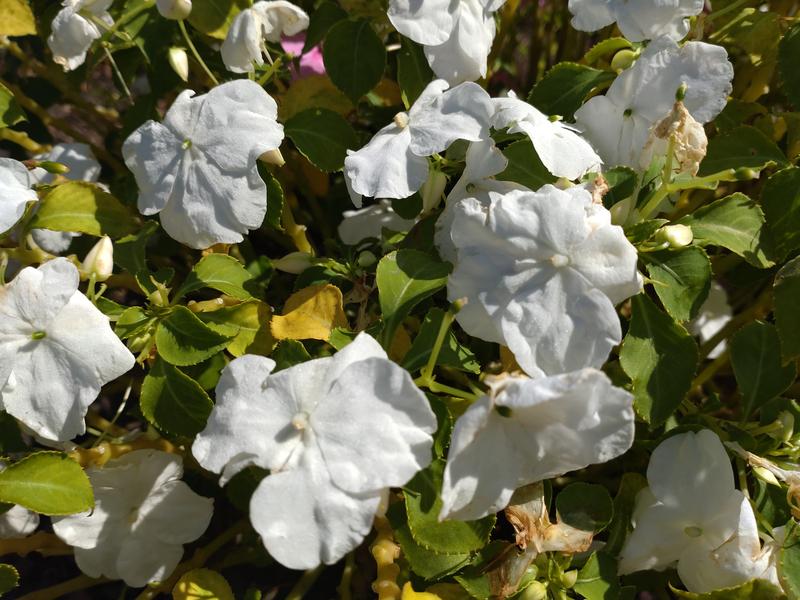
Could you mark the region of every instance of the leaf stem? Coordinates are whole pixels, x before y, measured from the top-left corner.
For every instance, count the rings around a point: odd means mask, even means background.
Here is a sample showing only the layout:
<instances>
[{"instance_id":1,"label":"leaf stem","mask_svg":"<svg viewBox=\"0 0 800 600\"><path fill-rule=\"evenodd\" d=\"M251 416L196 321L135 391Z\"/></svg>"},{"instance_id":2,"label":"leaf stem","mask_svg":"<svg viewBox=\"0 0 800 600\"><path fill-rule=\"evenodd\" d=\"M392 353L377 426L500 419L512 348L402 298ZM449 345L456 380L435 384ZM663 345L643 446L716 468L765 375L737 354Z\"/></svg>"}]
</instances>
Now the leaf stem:
<instances>
[{"instance_id":1,"label":"leaf stem","mask_svg":"<svg viewBox=\"0 0 800 600\"><path fill-rule=\"evenodd\" d=\"M194 57L199 63L214 85L219 85L219 81L217 79L203 60L198 52L187 31L183 20L178 20L178 26Z\"/></svg>"},{"instance_id":2,"label":"leaf stem","mask_svg":"<svg viewBox=\"0 0 800 600\"><path fill-rule=\"evenodd\" d=\"M647 202L640 212L640 220L647 220L653 214L664 199L672 193L688 189L700 188L705 186L723 181L733 181L737 180L735 169L725 169L725 170L702 177L696 177L681 181L675 181L671 183L663 183L659 188Z\"/></svg>"},{"instance_id":3,"label":"leaf stem","mask_svg":"<svg viewBox=\"0 0 800 600\"><path fill-rule=\"evenodd\" d=\"M128 98L132 102L134 100L130 90L127 85L121 72L108 47L107 43L102 43L101 45L105 54L111 65L112 69L117 77L123 90Z\"/></svg>"},{"instance_id":4,"label":"leaf stem","mask_svg":"<svg viewBox=\"0 0 800 600\"><path fill-rule=\"evenodd\" d=\"M325 570L325 565L320 565L315 568L305 571L301 577L286 597L285 600L301 600L314 584L320 575Z\"/></svg>"},{"instance_id":5,"label":"leaf stem","mask_svg":"<svg viewBox=\"0 0 800 600\"><path fill-rule=\"evenodd\" d=\"M58 584L25 595L19 598L19 600L53 600L64 597L71 593L86 589L109 582L110 580L103 578L96 579L83 575L74 578Z\"/></svg>"}]
</instances>

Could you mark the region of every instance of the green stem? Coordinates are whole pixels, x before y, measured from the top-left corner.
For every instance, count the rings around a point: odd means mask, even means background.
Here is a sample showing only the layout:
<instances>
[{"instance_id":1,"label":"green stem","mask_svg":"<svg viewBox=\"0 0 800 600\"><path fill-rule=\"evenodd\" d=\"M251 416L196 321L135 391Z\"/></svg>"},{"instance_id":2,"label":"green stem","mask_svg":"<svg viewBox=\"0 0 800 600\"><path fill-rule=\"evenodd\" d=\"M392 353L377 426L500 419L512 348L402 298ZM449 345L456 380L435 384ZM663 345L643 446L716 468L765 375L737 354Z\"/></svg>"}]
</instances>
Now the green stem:
<instances>
[{"instance_id":1,"label":"green stem","mask_svg":"<svg viewBox=\"0 0 800 600\"><path fill-rule=\"evenodd\" d=\"M651 217L663 200L672 193L688 189L701 188L724 181L735 181L737 177L734 169L728 169L703 177L696 177L686 180L662 184L645 205L640 212L640 220L646 220Z\"/></svg>"},{"instance_id":2,"label":"green stem","mask_svg":"<svg viewBox=\"0 0 800 600\"><path fill-rule=\"evenodd\" d=\"M320 565L313 569L306 571L301 577L286 597L285 600L301 600L314 584L320 575L325 570L325 565Z\"/></svg>"},{"instance_id":3,"label":"green stem","mask_svg":"<svg viewBox=\"0 0 800 600\"><path fill-rule=\"evenodd\" d=\"M735 10L744 5L748 4L752 0L737 0L725 7L713 12L706 16L706 21L710 22L723 16Z\"/></svg>"},{"instance_id":4,"label":"green stem","mask_svg":"<svg viewBox=\"0 0 800 600\"><path fill-rule=\"evenodd\" d=\"M350 552L347 556L341 579L338 587L336 588L339 595L339 600L352 600L351 584L352 576L355 569L355 556L354 552Z\"/></svg>"},{"instance_id":5,"label":"green stem","mask_svg":"<svg viewBox=\"0 0 800 600\"><path fill-rule=\"evenodd\" d=\"M443 345L444 341L455 318L455 313L451 307L444 315L437 336L427 363L421 371L420 379L427 381L433 381L433 372Z\"/></svg>"},{"instance_id":6,"label":"green stem","mask_svg":"<svg viewBox=\"0 0 800 600\"><path fill-rule=\"evenodd\" d=\"M133 97L130 90L127 85L121 72L108 47L104 41L101 45L105 54L111 65L113 70L119 81L122 88L129 100L133 101Z\"/></svg>"},{"instance_id":7,"label":"green stem","mask_svg":"<svg viewBox=\"0 0 800 600\"><path fill-rule=\"evenodd\" d=\"M263 87L272 77L275 73L280 67L282 63L281 57L278 57L267 69L263 75L258 79L257 83Z\"/></svg>"},{"instance_id":8,"label":"green stem","mask_svg":"<svg viewBox=\"0 0 800 600\"><path fill-rule=\"evenodd\" d=\"M183 20L178 20L178 26L194 57L199 63L214 85L219 85L219 82L203 60L192 41L187 31Z\"/></svg>"}]
</instances>

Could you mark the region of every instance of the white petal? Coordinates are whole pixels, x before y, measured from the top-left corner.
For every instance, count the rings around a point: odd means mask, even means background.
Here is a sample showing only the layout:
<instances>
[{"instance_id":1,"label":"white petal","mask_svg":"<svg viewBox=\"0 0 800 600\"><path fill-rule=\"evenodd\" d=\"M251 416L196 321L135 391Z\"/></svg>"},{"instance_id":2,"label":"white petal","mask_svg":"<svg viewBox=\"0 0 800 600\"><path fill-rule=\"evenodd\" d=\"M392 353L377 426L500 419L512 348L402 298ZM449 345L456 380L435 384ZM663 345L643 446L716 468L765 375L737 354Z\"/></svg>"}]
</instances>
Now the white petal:
<instances>
[{"instance_id":1,"label":"white petal","mask_svg":"<svg viewBox=\"0 0 800 600\"><path fill-rule=\"evenodd\" d=\"M581 31L596 31L611 24L615 21L615 16L611 8L612 4L610 0L569 0L568 5L569 11L574 15L571 23L573 27Z\"/></svg>"},{"instance_id":2,"label":"white petal","mask_svg":"<svg viewBox=\"0 0 800 600\"><path fill-rule=\"evenodd\" d=\"M119 575L117 571L117 557L123 541L121 538L108 539L104 540L101 544L91 548L86 548L74 547L75 560L78 567L82 572L90 577L97 578L104 576L110 579L118 579Z\"/></svg>"},{"instance_id":3,"label":"white petal","mask_svg":"<svg viewBox=\"0 0 800 600\"><path fill-rule=\"evenodd\" d=\"M35 191L31 189L31 180L28 170L21 162L8 158L0 158L0 235L13 227L23 215L28 203L38 201L38 197Z\"/></svg>"},{"instance_id":4,"label":"white petal","mask_svg":"<svg viewBox=\"0 0 800 600\"><path fill-rule=\"evenodd\" d=\"M689 33L689 22L688 17L696 15L703 11L704 4L703 0L647 0L634 3L622 2L615 0L615 11L617 23L624 37L634 42L666 36L673 40L681 40Z\"/></svg>"},{"instance_id":5,"label":"white petal","mask_svg":"<svg viewBox=\"0 0 800 600\"><path fill-rule=\"evenodd\" d=\"M712 280L707 299L700 308L697 316L690 324L690 330L694 335L698 335L703 343L714 337L731 319L733 315L724 288ZM713 359L721 355L727 346L723 340L708 354L708 358Z\"/></svg>"},{"instance_id":6,"label":"white petal","mask_svg":"<svg viewBox=\"0 0 800 600\"><path fill-rule=\"evenodd\" d=\"M47 38L48 45L53 54L53 60L63 67L65 71L71 71L84 63L87 52L93 41L101 37L101 33L96 25L79 14L77 8L67 6L59 11L51 24L51 35ZM103 20L113 24L109 16Z\"/></svg>"},{"instance_id":7,"label":"white petal","mask_svg":"<svg viewBox=\"0 0 800 600\"><path fill-rule=\"evenodd\" d=\"M45 230L47 229L32 229L31 234L36 244L41 248L46 251L54 254L58 254L67 250L75 237L80 237L79 233Z\"/></svg>"},{"instance_id":8,"label":"white petal","mask_svg":"<svg viewBox=\"0 0 800 600\"><path fill-rule=\"evenodd\" d=\"M227 69L235 73L254 72L253 62L259 66L263 65L264 60L262 54L262 20L256 11L251 8L242 11L234 17L226 37L220 49L223 61Z\"/></svg>"},{"instance_id":9,"label":"white petal","mask_svg":"<svg viewBox=\"0 0 800 600\"><path fill-rule=\"evenodd\" d=\"M285 0L263 0L253 4L253 9L260 14L264 24L264 33L267 40L274 42L280 41L281 35L291 36L305 30L309 24L309 17L307 13L297 6Z\"/></svg>"},{"instance_id":10,"label":"white petal","mask_svg":"<svg viewBox=\"0 0 800 600\"><path fill-rule=\"evenodd\" d=\"M14 505L0 516L0 539L22 538L28 536L36 530L39 524L39 515L19 505Z\"/></svg>"},{"instance_id":11,"label":"white petal","mask_svg":"<svg viewBox=\"0 0 800 600\"><path fill-rule=\"evenodd\" d=\"M123 541L116 559L116 567L118 575L129 587L142 587L152 582L158 582L166 580L178 564L183 556L183 547L179 544L169 544L153 538L143 538L139 536L133 535Z\"/></svg>"},{"instance_id":12,"label":"white petal","mask_svg":"<svg viewBox=\"0 0 800 600\"><path fill-rule=\"evenodd\" d=\"M132 133L123 144L122 151L126 165L133 173L139 188L138 209L144 216L158 213L166 206L173 194L173 190L183 161L184 153L179 151L183 142L172 130L159 123L149 120ZM187 95L185 91L176 102Z\"/></svg>"},{"instance_id":13,"label":"white petal","mask_svg":"<svg viewBox=\"0 0 800 600\"><path fill-rule=\"evenodd\" d=\"M366 238L380 238L383 229L398 232L405 232L410 230L415 221L400 217L392 208L390 202L383 200L376 204L356 211L344 211L343 220L339 225L337 231L340 238L346 245L357 245Z\"/></svg>"},{"instance_id":14,"label":"white petal","mask_svg":"<svg viewBox=\"0 0 800 600\"><path fill-rule=\"evenodd\" d=\"M63 176L70 180L96 182L99 178L101 170L101 165L96 159L91 149L87 144L79 143L61 143L55 145L48 153L37 156L38 160L54 161L66 165L70 171ZM52 174L48 173L42 169L36 169L42 172L35 180L39 183L51 183L56 177Z\"/></svg>"},{"instance_id":15,"label":"white petal","mask_svg":"<svg viewBox=\"0 0 800 600\"><path fill-rule=\"evenodd\" d=\"M164 543L171 544L182 544L192 542L201 536L207 528L213 513L213 499L203 497L196 494L184 481L171 481L156 488L138 509L138 519L132 529L133 533L148 538L155 538Z\"/></svg>"},{"instance_id":16,"label":"white petal","mask_svg":"<svg viewBox=\"0 0 800 600\"><path fill-rule=\"evenodd\" d=\"M391 0L388 11L388 16L393 25L399 32L420 44L437 45L445 42L451 34L458 16L461 0Z\"/></svg>"}]
</instances>

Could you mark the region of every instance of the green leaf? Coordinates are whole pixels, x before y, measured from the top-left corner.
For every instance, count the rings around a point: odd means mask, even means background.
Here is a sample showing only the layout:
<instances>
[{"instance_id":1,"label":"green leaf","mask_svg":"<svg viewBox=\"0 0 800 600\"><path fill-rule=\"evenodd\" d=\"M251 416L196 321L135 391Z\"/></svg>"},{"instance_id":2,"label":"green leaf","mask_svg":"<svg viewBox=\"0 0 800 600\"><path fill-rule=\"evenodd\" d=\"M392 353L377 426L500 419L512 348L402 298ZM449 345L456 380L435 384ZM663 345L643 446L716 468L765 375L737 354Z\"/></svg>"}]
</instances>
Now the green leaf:
<instances>
[{"instance_id":1,"label":"green leaf","mask_svg":"<svg viewBox=\"0 0 800 600\"><path fill-rule=\"evenodd\" d=\"M306 32L306 37L303 52L305 53L322 41L327 33L334 24L347 18L347 12L341 8L334 2L324 1L311 13L309 26Z\"/></svg>"},{"instance_id":2,"label":"green leaf","mask_svg":"<svg viewBox=\"0 0 800 600\"><path fill-rule=\"evenodd\" d=\"M348 121L334 111L324 108L312 108L303 111L293 116L285 123L284 128L286 134L294 143L299 151L314 165L322 171L331 172L340 170L343 166L347 150L356 148L359 142L355 131Z\"/></svg>"},{"instance_id":3,"label":"green leaf","mask_svg":"<svg viewBox=\"0 0 800 600\"><path fill-rule=\"evenodd\" d=\"M231 23L237 14L242 10L248 8L251 4L250 0L204 0L193 3L192 10L188 18L189 23L199 31L211 37L221 40L225 38Z\"/></svg>"},{"instance_id":4,"label":"green leaf","mask_svg":"<svg viewBox=\"0 0 800 600\"><path fill-rule=\"evenodd\" d=\"M677 321L687 321L695 317L708 295L712 275L711 264L705 252L700 248L690 246L676 251L668 250L645 254L647 261L647 269L653 288L669 314Z\"/></svg>"},{"instance_id":5,"label":"green leaf","mask_svg":"<svg viewBox=\"0 0 800 600\"><path fill-rule=\"evenodd\" d=\"M0 36L8 36L10 37L36 34L36 27L35 18L30 6L28 0L0 0Z\"/></svg>"},{"instance_id":6,"label":"green leaf","mask_svg":"<svg viewBox=\"0 0 800 600\"><path fill-rule=\"evenodd\" d=\"M702 177L728 169L750 168L755 170L759 170L773 164L784 166L787 162L786 157L777 145L768 138L759 130L750 126L742 126L733 130L720 134L710 140L706 156L700 166L698 176Z\"/></svg>"},{"instance_id":7,"label":"green leaf","mask_svg":"<svg viewBox=\"0 0 800 600\"><path fill-rule=\"evenodd\" d=\"M536 190L545 185L554 183L557 178L550 174L541 161L530 140L526 138L515 142L504 148L502 152L508 161L508 167L500 174L496 176L497 180L511 181L525 186L532 190Z\"/></svg>"},{"instance_id":8,"label":"green leaf","mask_svg":"<svg viewBox=\"0 0 800 600\"><path fill-rule=\"evenodd\" d=\"M761 210L750 198L740 193L736 193L713 202L680 219L678 223L690 226L694 235L694 243L701 246L719 246L729 249L757 268L766 268L774 264L766 254L767 246L764 215Z\"/></svg>"},{"instance_id":9,"label":"green leaf","mask_svg":"<svg viewBox=\"0 0 800 600\"><path fill-rule=\"evenodd\" d=\"M115 332L117 336L124 340L142 334L154 324L155 318L143 308L138 306L133 306L124 310L117 320L115 327Z\"/></svg>"},{"instance_id":10,"label":"green leaf","mask_svg":"<svg viewBox=\"0 0 800 600\"><path fill-rule=\"evenodd\" d=\"M800 526L796 521L792 520L786 525L785 534L785 538L781 546L778 556L777 565L778 577L783 589L790 600L796 600L800 599Z\"/></svg>"},{"instance_id":11,"label":"green leaf","mask_svg":"<svg viewBox=\"0 0 800 600\"><path fill-rule=\"evenodd\" d=\"M115 239L138 232L140 227L137 217L115 197L91 183L75 181L71 181L57 186L47 193L38 204L38 209L31 223L31 227L58 231L79 232L99 237L105 235Z\"/></svg>"},{"instance_id":12,"label":"green leaf","mask_svg":"<svg viewBox=\"0 0 800 600\"><path fill-rule=\"evenodd\" d=\"M284 193L280 184L263 163L259 160L258 165L258 171L260 176L265 183L267 188L267 211L264 224L269 226L279 231L283 231L283 227L281 222L284 200Z\"/></svg>"},{"instance_id":13,"label":"green leaf","mask_svg":"<svg viewBox=\"0 0 800 600\"><path fill-rule=\"evenodd\" d=\"M573 587L575 591L588 600L616 600L619 595L619 580L617 574L617 561L610 555L604 552L594 552L578 573L577 581Z\"/></svg>"},{"instance_id":14,"label":"green leaf","mask_svg":"<svg viewBox=\"0 0 800 600\"><path fill-rule=\"evenodd\" d=\"M625 373L631 378L634 397L634 406L638 414L653 427L660 425L673 413L683 400L690 386L698 361L698 352L696 342L688 332L664 313L643 293L632 299L632 316L628 332L622 344L619 360Z\"/></svg>"},{"instance_id":15,"label":"green leaf","mask_svg":"<svg viewBox=\"0 0 800 600\"><path fill-rule=\"evenodd\" d=\"M435 341L438 335L445 313L444 309L434 308L428 312L418 333L403 360L402 366L410 372L418 370L426 364L430 356ZM476 374L480 373L481 368L473 353L466 347L460 344L452 330L449 330L437 359L437 364Z\"/></svg>"},{"instance_id":16,"label":"green leaf","mask_svg":"<svg viewBox=\"0 0 800 600\"><path fill-rule=\"evenodd\" d=\"M800 110L800 73L797 68L797 60L800 55L800 23L795 23L784 35L779 43L778 67L781 78L783 90L796 110Z\"/></svg>"},{"instance_id":17,"label":"green leaf","mask_svg":"<svg viewBox=\"0 0 800 600\"><path fill-rule=\"evenodd\" d=\"M256 354L266 356L272 351L275 341L270 332L269 323L272 312L269 306L262 302L255 300L209 312L198 313L199 318L213 327L214 323L237 327L238 331L225 348L236 357L246 354Z\"/></svg>"},{"instance_id":18,"label":"green leaf","mask_svg":"<svg viewBox=\"0 0 800 600\"><path fill-rule=\"evenodd\" d=\"M79 464L62 453L56 452L39 452L29 455L0 472L0 502L20 505L32 511L47 515L64 515L73 514L89 510L94 506L94 499L91 485L87 476Z\"/></svg>"},{"instance_id":19,"label":"green leaf","mask_svg":"<svg viewBox=\"0 0 800 600\"><path fill-rule=\"evenodd\" d=\"M716 590L711 592L703 593L694 593L676 589L670 586L672 591L677 597L689 600L781 600L786 598L779 588L765 579L754 579L738 586ZM793 600L796 596L789 595L789 599Z\"/></svg>"},{"instance_id":20,"label":"green leaf","mask_svg":"<svg viewBox=\"0 0 800 600\"><path fill-rule=\"evenodd\" d=\"M800 357L800 310L797 309L800 305L800 256L787 263L775 276L773 291L774 297L774 310L775 322L780 339L783 361L787 362Z\"/></svg>"},{"instance_id":21,"label":"green leaf","mask_svg":"<svg viewBox=\"0 0 800 600\"><path fill-rule=\"evenodd\" d=\"M0 564L0 595L6 594L18 586L19 582L19 574L16 568L12 565L3 563L4 564Z\"/></svg>"},{"instance_id":22,"label":"green leaf","mask_svg":"<svg viewBox=\"0 0 800 600\"><path fill-rule=\"evenodd\" d=\"M401 36L401 48L397 56L397 80L409 106L417 99L434 76L423 50L422 46L403 36Z\"/></svg>"},{"instance_id":23,"label":"green leaf","mask_svg":"<svg viewBox=\"0 0 800 600\"><path fill-rule=\"evenodd\" d=\"M635 501L638 493L649 484L643 475L633 472L623 473L614 502L614 516L608 528L608 538L603 551L613 556L618 555L628 535L632 530L632 517L635 506Z\"/></svg>"},{"instance_id":24,"label":"green leaf","mask_svg":"<svg viewBox=\"0 0 800 600\"><path fill-rule=\"evenodd\" d=\"M550 69L531 91L527 101L548 115L561 115L567 120L572 120L575 112L581 106L588 95L594 90L615 79L616 76L614 72L601 70L571 62L561 62Z\"/></svg>"},{"instance_id":25,"label":"green leaf","mask_svg":"<svg viewBox=\"0 0 800 600\"><path fill-rule=\"evenodd\" d=\"M591 48L584 56L583 62L589 65L593 64L602 58L614 54L621 50L632 48L632 43L626 39L621 37L613 37L601 41Z\"/></svg>"},{"instance_id":26,"label":"green leaf","mask_svg":"<svg viewBox=\"0 0 800 600\"><path fill-rule=\"evenodd\" d=\"M404 488L408 525L416 543L428 550L446 554L463 554L475 551L485 546L495 523L496 518L494 514L475 521L459 521L451 520L440 522L438 516L443 504L439 495L442 485L445 461L440 458L431 463L429 467L419 472Z\"/></svg>"},{"instance_id":27,"label":"green leaf","mask_svg":"<svg viewBox=\"0 0 800 600\"><path fill-rule=\"evenodd\" d=\"M398 326L418 303L444 287L451 269L451 265L436 260L433 256L416 250L406 249L390 253L381 259L376 270L376 279L379 292L380 305L385 325L382 334L383 346L388 347Z\"/></svg>"},{"instance_id":28,"label":"green leaf","mask_svg":"<svg viewBox=\"0 0 800 600\"><path fill-rule=\"evenodd\" d=\"M743 398L743 415L748 417L763 404L778 396L792 384L797 374L794 363L783 366L781 360L781 348L777 330L774 325L756 321L745 326L732 337L730 351L731 362L737 382Z\"/></svg>"},{"instance_id":29,"label":"green leaf","mask_svg":"<svg viewBox=\"0 0 800 600\"><path fill-rule=\"evenodd\" d=\"M286 368L311 360L311 357L301 342L296 340L285 339L280 341L270 356L276 363L275 373Z\"/></svg>"},{"instance_id":30,"label":"green leaf","mask_svg":"<svg viewBox=\"0 0 800 600\"><path fill-rule=\"evenodd\" d=\"M582 482L576 482L565 487L556 497L555 502L558 515L561 522L583 531L591 531L598 533L606 528L613 518L613 502L609 493L602 485L593 484Z\"/></svg>"},{"instance_id":31,"label":"green leaf","mask_svg":"<svg viewBox=\"0 0 800 600\"><path fill-rule=\"evenodd\" d=\"M175 306L170 313L160 321L156 330L155 339L159 355L166 361L176 366L185 366L197 364L209 358L226 347L232 335L227 335L214 331L200 320L197 316L184 306Z\"/></svg>"},{"instance_id":32,"label":"green leaf","mask_svg":"<svg viewBox=\"0 0 800 600\"><path fill-rule=\"evenodd\" d=\"M635 245L641 244L651 239L655 233L670 221L664 219L650 219L635 224L625 229L626 236L631 243Z\"/></svg>"},{"instance_id":33,"label":"green leaf","mask_svg":"<svg viewBox=\"0 0 800 600\"><path fill-rule=\"evenodd\" d=\"M610 208L615 204L633 195L636 186L637 174L633 169L623 166L618 166L604 172L603 174L609 186L609 190L603 197L603 203L606 208Z\"/></svg>"},{"instance_id":34,"label":"green leaf","mask_svg":"<svg viewBox=\"0 0 800 600\"><path fill-rule=\"evenodd\" d=\"M0 127L10 126L26 119L25 113L18 104L11 91L0 83Z\"/></svg>"},{"instance_id":35,"label":"green leaf","mask_svg":"<svg viewBox=\"0 0 800 600\"><path fill-rule=\"evenodd\" d=\"M204 288L212 288L239 300L248 300L253 298L253 293L258 291L254 281L254 276L236 259L230 256L222 254L209 254L203 258L195 265L177 294L176 298L182 297L189 292Z\"/></svg>"},{"instance_id":36,"label":"green leaf","mask_svg":"<svg viewBox=\"0 0 800 600\"><path fill-rule=\"evenodd\" d=\"M355 102L377 85L382 78L386 63L386 53L384 45L367 20L359 19L357 20L343 20L333 25L326 36L323 51L323 58L326 71L332 82Z\"/></svg>"},{"instance_id":37,"label":"green leaf","mask_svg":"<svg viewBox=\"0 0 800 600\"><path fill-rule=\"evenodd\" d=\"M142 272L147 270L146 256L146 246L151 236L158 230L159 226L156 221L146 221L137 233L123 237L116 241L114 245L114 263L123 269L131 273L135 273Z\"/></svg>"},{"instance_id":38,"label":"green leaf","mask_svg":"<svg viewBox=\"0 0 800 600\"><path fill-rule=\"evenodd\" d=\"M170 434L191 438L203 430L213 407L213 403L203 388L195 381L175 367L162 360L158 359L144 379L141 390L140 405L142 413L147 420L159 429Z\"/></svg>"},{"instance_id":39,"label":"green leaf","mask_svg":"<svg viewBox=\"0 0 800 600\"><path fill-rule=\"evenodd\" d=\"M761 196L761 205L763 209L767 225L770 232L776 257L782 259L800 247L800 168L791 167L776 173L769 178L764 186Z\"/></svg>"}]
</instances>

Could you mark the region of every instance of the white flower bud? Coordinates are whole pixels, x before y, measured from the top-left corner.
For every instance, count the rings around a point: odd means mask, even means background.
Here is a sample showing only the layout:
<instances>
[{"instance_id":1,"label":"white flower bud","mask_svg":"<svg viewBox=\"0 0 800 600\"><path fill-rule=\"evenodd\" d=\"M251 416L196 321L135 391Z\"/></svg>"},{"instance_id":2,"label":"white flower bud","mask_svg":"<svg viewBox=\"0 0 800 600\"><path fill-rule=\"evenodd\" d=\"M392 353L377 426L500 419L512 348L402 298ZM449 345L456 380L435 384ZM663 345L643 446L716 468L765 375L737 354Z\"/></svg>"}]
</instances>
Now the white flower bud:
<instances>
[{"instance_id":1,"label":"white flower bud","mask_svg":"<svg viewBox=\"0 0 800 600\"><path fill-rule=\"evenodd\" d=\"M157 8L159 12L164 18L176 20L182 20L187 18L191 12L192 8L192 0L156 0Z\"/></svg>"},{"instance_id":2,"label":"white flower bud","mask_svg":"<svg viewBox=\"0 0 800 600\"><path fill-rule=\"evenodd\" d=\"M111 276L113 269L113 245L111 239L107 236L103 236L93 247L86 256L82 264L81 269L87 278L88 277L95 274L95 280L99 282L104 282Z\"/></svg>"},{"instance_id":3,"label":"white flower bud","mask_svg":"<svg viewBox=\"0 0 800 600\"><path fill-rule=\"evenodd\" d=\"M293 252L279 259L272 261L272 265L277 270L293 274L299 274L308 268L312 266L312 258L308 253L302 252Z\"/></svg>"},{"instance_id":4,"label":"white flower bud","mask_svg":"<svg viewBox=\"0 0 800 600\"><path fill-rule=\"evenodd\" d=\"M670 247L676 249L685 247L691 244L693 240L693 231L689 226L678 224L674 225L669 225L664 227L658 232L658 241L668 242Z\"/></svg>"},{"instance_id":5,"label":"white flower bud","mask_svg":"<svg viewBox=\"0 0 800 600\"><path fill-rule=\"evenodd\" d=\"M272 164L280 167L284 165L285 161L280 150L276 148L277 149L270 150L260 155L259 160L267 164Z\"/></svg>"},{"instance_id":6,"label":"white flower bud","mask_svg":"<svg viewBox=\"0 0 800 600\"><path fill-rule=\"evenodd\" d=\"M752 471L754 475L766 483L771 485L780 486L780 483L776 476L768 469L764 467L757 466L753 466Z\"/></svg>"},{"instance_id":7,"label":"white flower bud","mask_svg":"<svg viewBox=\"0 0 800 600\"><path fill-rule=\"evenodd\" d=\"M170 65L178 76L186 83L188 80L189 70L188 57L187 53L183 48L175 47L171 47L168 52L168 60Z\"/></svg>"},{"instance_id":8,"label":"white flower bud","mask_svg":"<svg viewBox=\"0 0 800 600\"><path fill-rule=\"evenodd\" d=\"M436 208L440 202L447 183L447 178L445 174L437 170L431 170L429 174L428 178L420 191L423 203L422 213L426 213Z\"/></svg>"}]
</instances>

